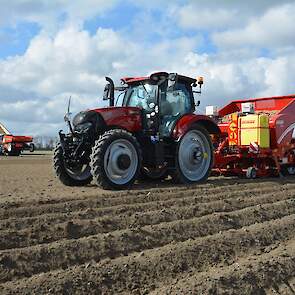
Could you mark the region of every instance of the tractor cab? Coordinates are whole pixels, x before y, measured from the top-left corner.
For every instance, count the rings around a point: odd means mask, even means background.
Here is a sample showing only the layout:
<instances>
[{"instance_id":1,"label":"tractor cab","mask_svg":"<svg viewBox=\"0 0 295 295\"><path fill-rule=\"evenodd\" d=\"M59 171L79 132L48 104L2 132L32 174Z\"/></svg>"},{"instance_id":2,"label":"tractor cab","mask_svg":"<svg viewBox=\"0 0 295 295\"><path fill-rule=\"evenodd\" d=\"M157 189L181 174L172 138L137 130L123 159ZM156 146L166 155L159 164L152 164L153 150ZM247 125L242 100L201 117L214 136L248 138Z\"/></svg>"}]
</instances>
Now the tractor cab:
<instances>
[{"instance_id":1,"label":"tractor cab","mask_svg":"<svg viewBox=\"0 0 295 295\"><path fill-rule=\"evenodd\" d=\"M116 102L110 98L110 106L114 103L115 106L130 107L135 107L141 109L143 116L143 126L146 131L152 134L162 137L169 137L178 119L187 114L193 114L199 104L199 101L195 102L194 95L195 93L200 94L203 81L201 77L197 80L192 78L175 74L169 74L161 72L153 74L149 77L128 78L124 78L120 81L126 86L122 87L114 87L114 90L118 90L121 92L118 96ZM106 78L110 83L106 86L105 91L106 95L108 90L112 93L113 82L110 82L110 78ZM200 89L197 91L192 88L199 85ZM104 99L109 99L107 95Z\"/></svg>"}]
</instances>

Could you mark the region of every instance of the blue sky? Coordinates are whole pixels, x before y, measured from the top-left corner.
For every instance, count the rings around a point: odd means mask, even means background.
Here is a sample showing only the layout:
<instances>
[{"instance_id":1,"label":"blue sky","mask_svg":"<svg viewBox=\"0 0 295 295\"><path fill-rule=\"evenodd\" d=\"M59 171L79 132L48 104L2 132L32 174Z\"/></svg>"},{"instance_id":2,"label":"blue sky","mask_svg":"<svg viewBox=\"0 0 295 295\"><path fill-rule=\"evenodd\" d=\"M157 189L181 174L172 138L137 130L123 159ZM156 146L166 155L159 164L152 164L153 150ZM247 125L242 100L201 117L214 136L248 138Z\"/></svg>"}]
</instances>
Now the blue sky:
<instances>
[{"instance_id":1,"label":"blue sky","mask_svg":"<svg viewBox=\"0 0 295 295\"><path fill-rule=\"evenodd\" d=\"M0 58L3 59L9 57L9 56L20 55L24 54L28 47L31 39L39 33L40 29L38 25L33 23L28 23L24 22L16 25L17 26L10 26L2 27L0 31Z\"/></svg>"},{"instance_id":2,"label":"blue sky","mask_svg":"<svg viewBox=\"0 0 295 295\"><path fill-rule=\"evenodd\" d=\"M191 76L204 75L205 82L200 111L208 104L223 105L231 99L256 96L279 95L295 93L293 76L295 72L295 30L293 18L295 10L295 1L285 0L279 1L271 0L250 1L212 0L205 1L197 0L177 1L152 0L148 1L116 0L105 1L101 0L22 0L0 1L0 101L2 110L0 118L13 132L37 135L54 135L63 125L62 120L67 98L73 96L73 112L101 105L100 99L105 82L104 75L112 76L117 82L121 76L144 75L160 70L177 72Z\"/></svg>"}]
</instances>

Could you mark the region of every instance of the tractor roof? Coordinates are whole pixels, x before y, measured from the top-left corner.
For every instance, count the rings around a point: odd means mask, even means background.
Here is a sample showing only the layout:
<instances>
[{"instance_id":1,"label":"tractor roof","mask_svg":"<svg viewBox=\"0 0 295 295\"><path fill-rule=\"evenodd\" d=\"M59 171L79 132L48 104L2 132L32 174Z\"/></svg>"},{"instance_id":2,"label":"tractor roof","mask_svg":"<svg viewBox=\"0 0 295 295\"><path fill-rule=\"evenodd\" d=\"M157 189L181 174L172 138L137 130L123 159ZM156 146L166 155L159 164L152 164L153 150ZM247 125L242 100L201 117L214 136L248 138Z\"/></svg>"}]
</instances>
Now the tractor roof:
<instances>
[{"instance_id":1,"label":"tractor roof","mask_svg":"<svg viewBox=\"0 0 295 295\"><path fill-rule=\"evenodd\" d=\"M121 79L123 82L129 85L135 83L137 83L150 80L150 76L146 76L144 77L125 77ZM196 79L189 77L181 75L178 75L178 79L190 84L196 82ZM159 72L160 75L163 72ZM153 74L158 74L157 72Z\"/></svg>"},{"instance_id":2,"label":"tractor roof","mask_svg":"<svg viewBox=\"0 0 295 295\"><path fill-rule=\"evenodd\" d=\"M121 79L124 83L129 84L135 83L137 82L141 82L149 80L149 77L125 77Z\"/></svg>"}]
</instances>

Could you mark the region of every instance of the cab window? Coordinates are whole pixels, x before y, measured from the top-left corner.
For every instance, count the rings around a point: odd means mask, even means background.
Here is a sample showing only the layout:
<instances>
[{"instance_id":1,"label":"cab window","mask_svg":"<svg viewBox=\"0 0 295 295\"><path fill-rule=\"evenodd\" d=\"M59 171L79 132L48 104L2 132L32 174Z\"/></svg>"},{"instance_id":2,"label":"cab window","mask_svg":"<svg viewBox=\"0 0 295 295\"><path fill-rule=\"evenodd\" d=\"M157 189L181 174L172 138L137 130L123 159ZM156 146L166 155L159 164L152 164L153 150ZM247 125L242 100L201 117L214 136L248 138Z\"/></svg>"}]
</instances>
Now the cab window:
<instances>
[{"instance_id":1,"label":"cab window","mask_svg":"<svg viewBox=\"0 0 295 295\"><path fill-rule=\"evenodd\" d=\"M131 87L128 91L124 100L126 101L126 106L138 107L143 109L145 110L149 110L149 104L153 102L154 103L156 102L156 98L157 86L155 85L149 84L145 84L143 85L139 85Z\"/></svg>"},{"instance_id":2,"label":"cab window","mask_svg":"<svg viewBox=\"0 0 295 295\"><path fill-rule=\"evenodd\" d=\"M174 88L173 91L168 91L165 93L161 93L161 105L162 115L165 116L172 116L177 117L187 113L190 113L192 110L192 97L190 92L185 84L181 83L177 83Z\"/></svg>"}]
</instances>

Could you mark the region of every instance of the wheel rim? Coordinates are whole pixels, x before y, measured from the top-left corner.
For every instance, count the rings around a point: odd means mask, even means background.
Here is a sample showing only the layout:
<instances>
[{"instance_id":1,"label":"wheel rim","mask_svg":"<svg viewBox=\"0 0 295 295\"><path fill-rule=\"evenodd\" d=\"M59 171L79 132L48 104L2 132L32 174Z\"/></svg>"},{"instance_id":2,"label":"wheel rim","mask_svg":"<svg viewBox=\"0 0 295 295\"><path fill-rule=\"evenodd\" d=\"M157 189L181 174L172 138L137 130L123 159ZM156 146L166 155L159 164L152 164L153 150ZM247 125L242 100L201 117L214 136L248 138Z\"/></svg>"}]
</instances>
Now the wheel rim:
<instances>
[{"instance_id":1,"label":"wheel rim","mask_svg":"<svg viewBox=\"0 0 295 295\"><path fill-rule=\"evenodd\" d=\"M74 179L79 181L83 181L91 177L90 165L88 164L86 165L78 165L74 167L68 167L66 166L65 168L69 176Z\"/></svg>"},{"instance_id":2,"label":"wheel rim","mask_svg":"<svg viewBox=\"0 0 295 295\"><path fill-rule=\"evenodd\" d=\"M178 157L179 167L182 173L188 180L193 182L201 180L207 173L210 168L211 160L211 148L206 136L200 131L196 130L192 130L185 134L181 141L178 153Z\"/></svg>"},{"instance_id":3,"label":"wheel rim","mask_svg":"<svg viewBox=\"0 0 295 295\"><path fill-rule=\"evenodd\" d=\"M133 144L127 140L123 139L119 139L112 142L108 147L105 153L104 158L104 168L107 176L114 184L121 185L128 183L133 178L136 173L138 166L138 157L137 152Z\"/></svg>"}]
</instances>

